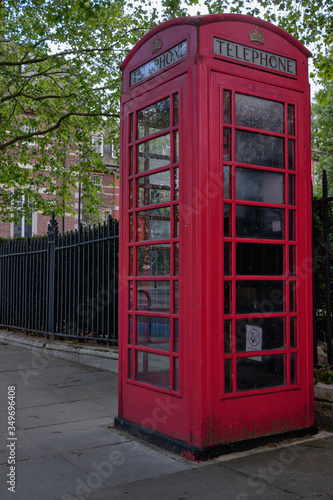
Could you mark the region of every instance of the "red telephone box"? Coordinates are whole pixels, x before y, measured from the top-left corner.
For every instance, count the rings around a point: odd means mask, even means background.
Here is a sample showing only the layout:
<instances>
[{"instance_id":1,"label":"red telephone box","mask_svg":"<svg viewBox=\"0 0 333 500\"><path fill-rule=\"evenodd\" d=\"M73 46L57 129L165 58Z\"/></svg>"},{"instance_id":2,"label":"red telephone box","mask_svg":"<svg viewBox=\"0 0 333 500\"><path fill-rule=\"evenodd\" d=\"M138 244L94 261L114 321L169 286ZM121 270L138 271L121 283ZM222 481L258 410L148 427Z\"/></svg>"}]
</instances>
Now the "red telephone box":
<instances>
[{"instance_id":1,"label":"red telephone box","mask_svg":"<svg viewBox=\"0 0 333 500\"><path fill-rule=\"evenodd\" d=\"M198 460L272 439L309 431L314 421L312 351L311 205L310 148L310 96L307 70L309 51L284 31L266 22L248 16L216 15L171 20L153 29L132 50L123 63L123 92L121 112L121 201L119 345L119 415L115 421L116 426L178 452L189 459Z\"/></svg>"}]
</instances>

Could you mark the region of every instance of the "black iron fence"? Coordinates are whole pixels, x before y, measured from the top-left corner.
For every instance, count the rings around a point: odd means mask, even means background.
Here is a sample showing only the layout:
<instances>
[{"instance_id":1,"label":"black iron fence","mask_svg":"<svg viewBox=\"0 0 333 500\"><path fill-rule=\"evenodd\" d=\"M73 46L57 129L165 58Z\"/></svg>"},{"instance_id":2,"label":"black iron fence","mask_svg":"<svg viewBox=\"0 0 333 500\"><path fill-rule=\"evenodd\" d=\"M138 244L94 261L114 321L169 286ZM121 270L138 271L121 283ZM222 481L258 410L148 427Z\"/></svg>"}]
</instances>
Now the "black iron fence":
<instances>
[{"instance_id":1,"label":"black iron fence","mask_svg":"<svg viewBox=\"0 0 333 500\"><path fill-rule=\"evenodd\" d=\"M61 337L116 342L118 337L118 254L119 222L110 218L102 224L82 228L78 230L59 234L57 222L53 215L46 236L27 238L18 241L14 240L0 245L0 327L43 333L54 338Z\"/></svg>"}]
</instances>

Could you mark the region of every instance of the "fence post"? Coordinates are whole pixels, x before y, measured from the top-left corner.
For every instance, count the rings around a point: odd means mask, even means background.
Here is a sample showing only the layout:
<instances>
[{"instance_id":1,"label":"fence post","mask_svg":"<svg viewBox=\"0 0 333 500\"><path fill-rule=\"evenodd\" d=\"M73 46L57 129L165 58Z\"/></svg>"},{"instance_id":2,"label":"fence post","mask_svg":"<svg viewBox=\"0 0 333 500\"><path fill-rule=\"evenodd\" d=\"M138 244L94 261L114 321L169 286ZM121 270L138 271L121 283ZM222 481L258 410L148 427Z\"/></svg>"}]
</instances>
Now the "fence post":
<instances>
[{"instance_id":1,"label":"fence post","mask_svg":"<svg viewBox=\"0 0 333 500\"><path fill-rule=\"evenodd\" d=\"M58 227L58 223L55 217L54 211L52 213L52 217L48 226L47 236L48 236L47 256L48 266L48 285L47 308L47 333L52 335L52 339L54 338L55 328L55 261L55 248L57 243Z\"/></svg>"}]
</instances>

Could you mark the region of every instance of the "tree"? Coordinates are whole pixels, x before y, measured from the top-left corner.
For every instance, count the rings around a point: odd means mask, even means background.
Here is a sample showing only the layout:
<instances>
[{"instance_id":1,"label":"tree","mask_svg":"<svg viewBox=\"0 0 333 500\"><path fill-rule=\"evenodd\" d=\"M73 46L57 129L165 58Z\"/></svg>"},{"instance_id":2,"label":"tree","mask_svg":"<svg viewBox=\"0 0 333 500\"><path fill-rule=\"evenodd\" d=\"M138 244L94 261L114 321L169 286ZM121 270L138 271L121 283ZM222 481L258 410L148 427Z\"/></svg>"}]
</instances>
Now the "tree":
<instances>
[{"instance_id":1,"label":"tree","mask_svg":"<svg viewBox=\"0 0 333 500\"><path fill-rule=\"evenodd\" d=\"M65 212L73 212L73 188L80 181L86 208L94 213L101 187L93 185L91 173L96 170L102 172L106 169L92 142L92 134L104 134L104 141L117 141L119 122L119 98L121 90L120 64L129 50L153 25L155 16L150 14L139 3L127 5L123 0L1 0L0 5L0 183L0 215L4 220L40 209L46 216L53 210L61 216ZM22 194L25 200L22 207Z\"/></svg>"}]
</instances>

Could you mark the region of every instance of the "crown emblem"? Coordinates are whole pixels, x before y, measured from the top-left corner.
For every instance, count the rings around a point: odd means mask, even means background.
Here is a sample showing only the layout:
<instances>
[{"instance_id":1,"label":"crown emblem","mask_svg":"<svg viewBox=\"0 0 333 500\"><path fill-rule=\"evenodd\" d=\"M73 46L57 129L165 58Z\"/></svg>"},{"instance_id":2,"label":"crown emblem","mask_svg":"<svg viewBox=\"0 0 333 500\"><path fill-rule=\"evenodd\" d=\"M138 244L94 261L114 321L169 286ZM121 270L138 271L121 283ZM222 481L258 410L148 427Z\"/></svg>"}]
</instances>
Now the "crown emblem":
<instances>
[{"instance_id":1,"label":"crown emblem","mask_svg":"<svg viewBox=\"0 0 333 500\"><path fill-rule=\"evenodd\" d=\"M263 34L259 31L257 26L256 25L255 29L250 31L249 34L250 41L254 43L262 45L265 43L265 39Z\"/></svg>"},{"instance_id":2,"label":"crown emblem","mask_svg":"<svg viewBox=\"0 0 333 500\"><path fill-rule=\"evenodd\" d=\"M151 51L153 54L160 50L163 44L163 40L159 37L157 36L154 40L151 47Z\"/></svg>"}]
</instances>

